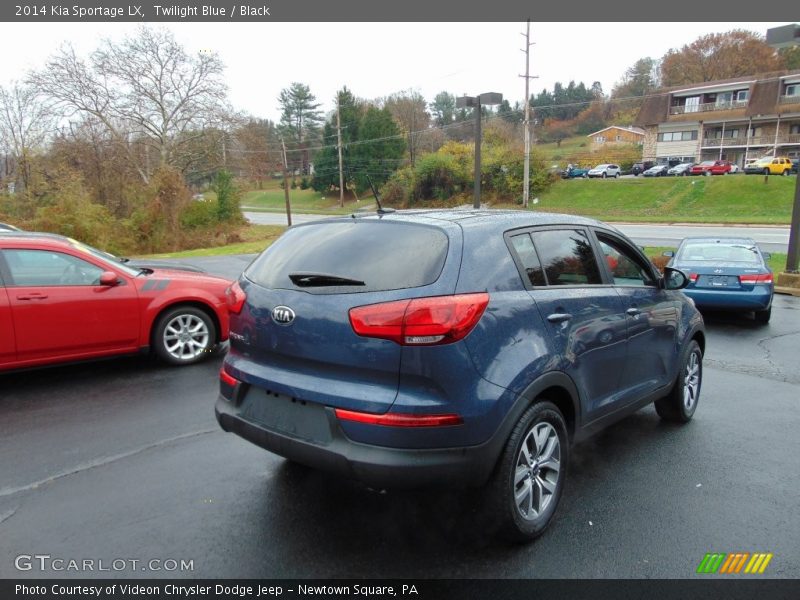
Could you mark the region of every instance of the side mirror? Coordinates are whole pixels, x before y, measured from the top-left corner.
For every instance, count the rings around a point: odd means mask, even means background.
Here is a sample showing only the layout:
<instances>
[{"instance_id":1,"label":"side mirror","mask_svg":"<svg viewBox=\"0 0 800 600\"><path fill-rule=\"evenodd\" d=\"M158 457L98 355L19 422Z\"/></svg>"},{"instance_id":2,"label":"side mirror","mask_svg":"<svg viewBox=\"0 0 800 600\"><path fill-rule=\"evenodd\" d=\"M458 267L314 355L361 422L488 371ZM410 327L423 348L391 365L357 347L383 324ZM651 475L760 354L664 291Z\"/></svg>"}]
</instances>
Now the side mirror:
<instances>
[{"instance_id":1,"label":"side mirror","mask_svg":"<svg viewBox=\"0 0 800 600\"><path fill-rule=\"evenodd\" d=\"M667 251L662 252L662 256L669 257L674 257L675 255L674 251L669 250Z\"/></svg>"},{"instance_id":2,"label":"side mirror","mask_svg":"<svg viewBox=\"0 0 800 600\"><path fill-rule=\"evenodd\" d=\"M665 267L664 270L663 285L664 289L671 290L677 290L684 289L689 283L689 278L683 271L670 267Z\"/></svg>"},{"instance_id":3,"label":"side mirror","mask_svg":"<svg viewBox=\"0 0 800 600\"><path fill-rule=\"evenodd\" d=\"M119 283L119 279L117 274L110 271L106 271L101 274L99 280L99 284L103 286L115 286Z\"/></svg>"}]
</instances>

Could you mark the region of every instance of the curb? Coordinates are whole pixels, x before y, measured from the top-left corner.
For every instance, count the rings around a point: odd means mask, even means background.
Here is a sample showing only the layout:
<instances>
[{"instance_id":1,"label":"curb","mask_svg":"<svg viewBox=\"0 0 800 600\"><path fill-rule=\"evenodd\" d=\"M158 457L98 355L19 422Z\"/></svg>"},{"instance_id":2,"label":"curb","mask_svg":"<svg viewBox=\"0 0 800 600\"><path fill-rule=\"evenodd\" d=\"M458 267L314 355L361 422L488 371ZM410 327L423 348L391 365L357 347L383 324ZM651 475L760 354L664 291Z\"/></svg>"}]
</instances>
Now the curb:
<instances>
[{"instance_id":1,"label":"curb","mask_svg":"<svg viewBox=\"0 0 800 600\"><path fill-rule=\"evenodd\" d=\"M774 292L780 294L789 295L797 297L800 297L800 289L782 286L774 286Z\"/></svg>"}]
</instances>

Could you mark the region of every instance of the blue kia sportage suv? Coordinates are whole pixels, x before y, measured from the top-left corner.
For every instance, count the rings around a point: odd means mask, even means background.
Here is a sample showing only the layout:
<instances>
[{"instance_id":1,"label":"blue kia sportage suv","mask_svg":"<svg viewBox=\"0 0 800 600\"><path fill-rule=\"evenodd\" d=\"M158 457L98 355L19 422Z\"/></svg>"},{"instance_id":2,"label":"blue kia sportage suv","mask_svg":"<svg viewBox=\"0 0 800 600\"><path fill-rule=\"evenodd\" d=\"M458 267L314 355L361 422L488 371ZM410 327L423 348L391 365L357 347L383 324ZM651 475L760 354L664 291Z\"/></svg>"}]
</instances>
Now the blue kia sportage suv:
<instances>
[{"instance_id":1,"label":"blue kia sportage suv","mask_svg":"<svg viewBox=\"0 0 800 600\"><path fill-rule=\"evenodd\" d=\"M288 459L383 487L442 485L485 486L485 505L509 536L524 540L538 537L552 519L563 488L571 444L653 401L663 419L689 422L699 399L705 338L702 316L679 290L689 282L681 271L668 269L662 277L641 251L616 229L597 221L571 216L528 212L482 211L419 211L347 217L294 226L253 262L227 293L231 313L230 350L222 366L216 415L221 427Z\"/></svg>"}]
</instances>

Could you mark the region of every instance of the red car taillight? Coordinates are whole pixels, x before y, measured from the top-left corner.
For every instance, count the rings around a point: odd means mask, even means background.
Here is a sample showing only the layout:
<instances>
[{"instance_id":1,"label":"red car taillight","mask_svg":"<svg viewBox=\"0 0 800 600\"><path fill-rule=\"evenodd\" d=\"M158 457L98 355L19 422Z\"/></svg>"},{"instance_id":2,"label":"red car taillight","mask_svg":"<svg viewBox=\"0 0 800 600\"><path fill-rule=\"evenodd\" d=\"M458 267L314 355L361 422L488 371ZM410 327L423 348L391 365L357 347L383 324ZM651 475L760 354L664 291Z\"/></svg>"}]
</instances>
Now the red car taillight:
<instances>
[{"instance_id":1,"label":"red car taillight","mask_svg":"<svg viewBox=\"0 0 800 600\"><path fill-rule=\"evenodd\" d=\"M739 276L740 283L754 284L761 283L765 284L769 284L773 283L773 276L772 272L767 274L747 274Z\"/></svg>"},{"instance_id":2,"label":"red car taillight","mask_svg":"<svg viewBox=\"0 0 800 600\"><path fill-rule=\"evenodd\" d=\"M463 339L474 327L482 316L489 301L488 292L421 298L382 303L352 308L349 313L352 328L359 336L386 339L402 345L438 345L451 343Z\"/></svg>"},{"instance_id":3,"label":"red car taillight","mask_svg":"<svg viewBox=\"0 0 800 600\"><path fill-rule=\"evenodd\" d=\"M246 294L241 288L238 282L235 282L227 288L225 292L227 305L229 312L236 314L240 313L246 300Z\"/></svg>"},{"instance_id":4,"label":"red car taillight","mask_svg":"<svg viewBox=\"0 0 800 600\"><path fill-rule=\"evenodd\" d=\"M698 278L698 274L696 273L689 273L689 280L692 282L696 282Z\"/></svg>"}]
</instances>

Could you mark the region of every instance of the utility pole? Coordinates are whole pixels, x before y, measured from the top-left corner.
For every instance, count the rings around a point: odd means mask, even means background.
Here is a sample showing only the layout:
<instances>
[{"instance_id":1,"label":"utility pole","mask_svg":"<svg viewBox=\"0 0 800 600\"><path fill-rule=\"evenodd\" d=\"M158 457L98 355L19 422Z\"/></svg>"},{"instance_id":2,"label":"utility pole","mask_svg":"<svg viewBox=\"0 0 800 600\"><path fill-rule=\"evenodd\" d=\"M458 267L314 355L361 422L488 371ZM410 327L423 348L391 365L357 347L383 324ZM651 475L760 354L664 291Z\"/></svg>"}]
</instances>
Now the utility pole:
<instances>
[{"instance_id":1,"label":"utility pole","mask_svg":"<svg viewBox=\"0 0 800 600\"><path fill-rule=\"evenodd\" d=\"M525 105L524 128L524 171L523 194L523 206L527 208L529 204L530 159L530 105L529 80L538 77L529 75L529 68L530 48L533 44L530 40L530 20L528 18L525 37L526 41L524 50L526 57L526 69L524 77L525 81Z\"/></svg>"},{"instance_id":2,"label":"utility pole","mask_svg":"<svg viewBox=\"0 0 800 600\"><path fill-rule=\"evenodd\" d=\"M283 177L287 223L288 227L292 225L291 211L289 191L288 174L288 164L285 144L282 136L281 138L283 162Z\"/></svg>"},{"instance_id":3,"label":"utility pole","mask_svg":"<svg viewBox=\"0 0 800 600\"><path fill-rule=\"evenodd\" d=\"M337 120L337 141L338 153L339 175L340 201L339 206L344 207L344 179L343 170L342 147L340 113L340 97L337 91L337 110L336 114Z\"/></svg>"}]
</instances>

